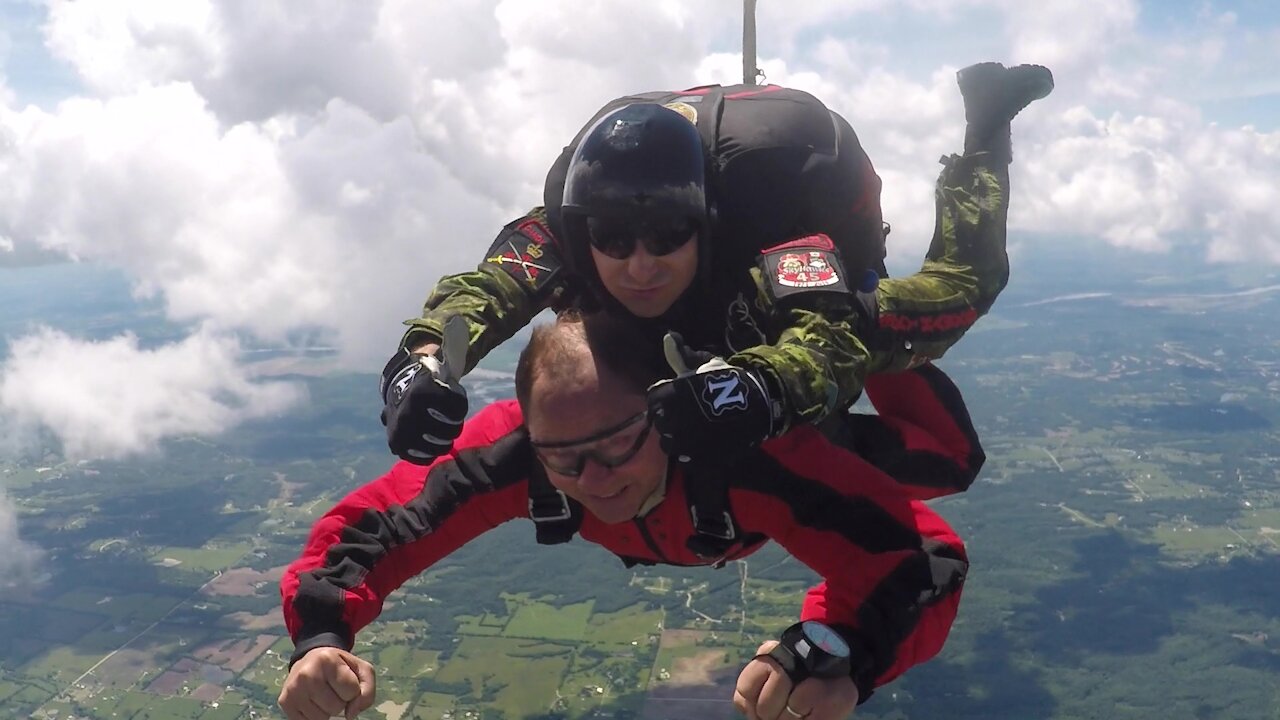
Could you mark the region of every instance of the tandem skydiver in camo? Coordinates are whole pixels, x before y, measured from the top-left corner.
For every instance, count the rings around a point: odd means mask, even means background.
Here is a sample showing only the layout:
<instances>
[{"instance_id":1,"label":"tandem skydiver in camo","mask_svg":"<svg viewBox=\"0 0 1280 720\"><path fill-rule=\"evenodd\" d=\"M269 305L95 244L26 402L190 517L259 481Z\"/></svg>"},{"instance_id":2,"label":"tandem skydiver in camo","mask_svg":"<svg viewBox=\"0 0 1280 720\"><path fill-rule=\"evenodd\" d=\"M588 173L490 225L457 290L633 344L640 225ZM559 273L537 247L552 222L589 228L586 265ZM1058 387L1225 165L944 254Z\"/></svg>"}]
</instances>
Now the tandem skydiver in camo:
<instances>
[{"instance_id":1,"label":"tandem skydiver in camo","mask_svg":"<svg viewBox=\"0 0 1280 720\"><path fill-rule=\"evenodd\" d=\"M906 278L887 278L879 178L848 122L807 93L774 85L711 86L622 97L604 106L557 159L546 180L543 206L504 227L476 270L441 278L384 370L381 386L389 447L399 458L424 464L449 450L467 413L467 398L456 379L545 308L600 310L634 319L635 332L650 336L655 353L682 356L689 369L650 387L647 401L664 450L676 458L715 462L806 422L818 425L927 499L965 490L974 474L950 477L894 472L893 458L908 451L888 433L863 434L857 413L849 413L869 373L897 371L941 357L992 304L1009 279L1006 239L1012 119L1028 104L1051 93L1053 75L1042 66L981 63L957 72L967 123L963 155L947 156L936 186L936 228L921 271ZM464 318L470 346L460 370L435 357L452 316Z\"/></svg>"}]
</instances>

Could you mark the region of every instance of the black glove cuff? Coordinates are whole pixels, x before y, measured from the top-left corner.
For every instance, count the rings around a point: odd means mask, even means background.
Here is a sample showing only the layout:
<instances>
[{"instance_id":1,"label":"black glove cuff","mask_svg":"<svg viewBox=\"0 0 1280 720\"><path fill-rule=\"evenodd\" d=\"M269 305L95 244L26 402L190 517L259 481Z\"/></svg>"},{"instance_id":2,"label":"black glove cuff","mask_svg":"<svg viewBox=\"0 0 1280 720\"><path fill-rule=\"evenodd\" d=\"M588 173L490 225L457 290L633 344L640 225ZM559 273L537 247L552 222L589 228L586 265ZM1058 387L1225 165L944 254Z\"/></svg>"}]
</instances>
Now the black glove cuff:
<instances>
[{"instance_id":1,"label":"black glove cuff","mask_svg":"<svg viewBox=\"0 0 1280 720\"><path fill-rule=\"evenodd\" d=\"M289 659L288 667L290 668L308 652L320 647L333 647L345 650L349 650L351 646L343 632L322 632L306 638L295 643L295 649Z\"/></svg>"},{"instance_id":2,"label":"black glove cuff","mask_svg":"<svg viewBox=\"0 0 1280 720\"><path fill-rule=\"evenodd\" d=\"M765 440L780 436L788 430L790 425L789 408L784 390L776 374L770 366L757 367L753 364L746 364L745 369L759 385L762 390L769 413L770 428Z\"/></svg>"},{"instance_id":3,"label":"black glove cuff","mask_svg":"<svg viewBox=\"0 0 1280 720\"><path fill-rule=\"evenodd\" d=\"M394 355L389 359L381 373L379 383L379 394L384 403L387 401L387 390L396 374L404 367L410 364L414 359L412 355L407 348L402 347L398 349Z\"/></svg>"}]
</instances>

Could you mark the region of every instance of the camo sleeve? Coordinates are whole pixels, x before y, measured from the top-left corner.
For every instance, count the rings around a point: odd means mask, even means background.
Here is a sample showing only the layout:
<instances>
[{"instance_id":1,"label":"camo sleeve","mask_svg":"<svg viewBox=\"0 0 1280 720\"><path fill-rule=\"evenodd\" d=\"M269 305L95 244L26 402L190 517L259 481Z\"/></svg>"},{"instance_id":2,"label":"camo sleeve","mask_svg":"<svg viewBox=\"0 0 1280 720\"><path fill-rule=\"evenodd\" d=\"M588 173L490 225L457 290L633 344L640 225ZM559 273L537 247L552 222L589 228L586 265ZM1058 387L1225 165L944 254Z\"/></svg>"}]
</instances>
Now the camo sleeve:
<instances>
[{"instance_id":1,"label":"camo sleeve","mask_svg":"<svg viewBox=\"0 0 1280 720\"><path fill-rule=\"evenodd\" d=\"M759 288L758 302L769 308L768 314L779 324L776 342L750 347L730 357L729 363L759 370L764 374L774 393L780 394L786 409L784 416L785 425L776 435L797 424L816 423L854 403L862 392L869 359L868 349L859 337L858 328L862 314L850 308L849 295L818 296L808 300L804 306L780 306L774 303L759 270L753 267L752 272Z\"/></svg>"},{"instance_id":2,"label":"camo sleeve","mask_svg":"<svg viewBox=\"0 0 1280 720\"><path fill-rule=\"evenodd\" d=\"M1007 164L988 161L986 154L963 157L954 155L941 159L944 166L935 189L936 212L935 231L921 271L905 278L881 280L878 290L878 319L875 331L866 338L873 354L868 371L898 371L941 357L982 315L986 314L1009 280L1009 264L1006 248L1009 177Z\"/></svg>"},{"instance_id":3,"label":"camo sleeve","mask_svg":"<svg viewBox=\"0 0 1280 720\"><path fill-rule=\"evenodd\" d=\"M527 215L505 226L476 270L443 277L433 289L425 303L422 316L404 321L409 327L401 341L403 347L413 347L424 342L439 342L445 323L450 316L461 315L468 321L471 339L466 366L468 372L489 352L530 322L537 313L556 302L564 290L562 261L546 222L543 208L536 208Z\"/></svg>"},{"instance_id":4,"label":"camo sleeve","mask_svg":"<svg viewBox=\"0 0 1280 720\"><path fill-rule=\"evenodd\" d=\"M787 427L801 423L815 423L851 405L860 396L868 373L900 371L942 356L990 308L1009 280L1009 265L1006 250L1007 203L1009 183L1007 165L988 162L985 155L945 157L936 188L936 219L934 236L920 272L906 278L881 280L876 293L806 293L802 301L778 302L778 286L763 274L772 267L767 263L752 270L758 291L757 304L773 322L772 343L752 347L735 354L729 361L762 370L787 405Z\"/></svg>"}]
</instances>

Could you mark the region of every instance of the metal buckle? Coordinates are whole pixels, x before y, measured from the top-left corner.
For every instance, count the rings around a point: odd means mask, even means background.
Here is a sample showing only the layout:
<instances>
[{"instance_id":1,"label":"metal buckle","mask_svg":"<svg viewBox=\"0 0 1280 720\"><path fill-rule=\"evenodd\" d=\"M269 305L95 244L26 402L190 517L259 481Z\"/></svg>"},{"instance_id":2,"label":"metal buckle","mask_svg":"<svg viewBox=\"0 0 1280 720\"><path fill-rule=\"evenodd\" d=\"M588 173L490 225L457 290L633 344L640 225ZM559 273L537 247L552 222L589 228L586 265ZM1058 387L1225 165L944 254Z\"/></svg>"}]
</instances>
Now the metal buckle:
<instances>
[{"instance_id":1,"label":"metal buckle","mask_svg":"<svg viewBox=\"0 0 1280 720\"><path fill-rule=\"evenodd\" d=\"M571 518L572 514L567 496L561 491L557 489L553 491L559 499L560 507L556 515L545 515L539 513L538 500L531 496L529 499L529 509L530 517L535 523L540 522L553 522L567 520ZM545 503L542 507L547 507Z\"/></svg>"},{"instance_id":2,"label":"metal buckle","mask_svg":"<svg viewBox=\"0 0 1280 720\"><path fill-rule=\"evenodd\" d=\"M732 541L736 539L736 531L731 517L727 511L722 511L722 516L720 522L725 531L717 532L706 527L706 523L700 522L699 518L699 514L696 506L691 505L690 510L695 532L726 541ZM713 522L710 524L717 524Z\"/></svg>"}]
</instances>

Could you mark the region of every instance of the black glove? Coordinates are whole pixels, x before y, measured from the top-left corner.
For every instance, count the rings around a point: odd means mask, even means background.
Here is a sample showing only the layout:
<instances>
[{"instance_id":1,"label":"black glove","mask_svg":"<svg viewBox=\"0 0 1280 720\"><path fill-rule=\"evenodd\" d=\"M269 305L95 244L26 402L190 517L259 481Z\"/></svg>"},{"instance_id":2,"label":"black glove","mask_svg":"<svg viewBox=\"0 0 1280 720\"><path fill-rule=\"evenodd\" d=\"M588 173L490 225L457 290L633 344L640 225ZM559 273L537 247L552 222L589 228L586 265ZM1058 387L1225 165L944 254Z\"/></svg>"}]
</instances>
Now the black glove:
<instances>
[{"instance_id":1,"label":"black glove","mask_svg":"<svg viewBox=\"0 0 1280 720\"><path fill-rule=\"evenodd\" d=\"M663 450L683 462L694 460L714 463L724 461L772 436L776 418L781 415L781 405L770 398L766 383L757 371L732 365L710 353L695 351L685 345L679 334L671 332L663 339L666 358L678 377L654 383L647 391L648 408Z\"/></svg>"},{"instance_id":2,"label":"black glove","mask_svg":"<svg viewBox=\"0 0 1280 720\"><path fill-rule=\"evenodd\" d=\"M382 422L386 426L388 446L395 455L409 462L424 465L452 450L453 442L459 435L468 412L467 392L459 383L465 364L469 338L465 319L455 316L446 323L441 344L436 356L412 353L402 348L388 363L382 374L381 391L385 405L381 415Z\"/></svg>"}]
</instances>

